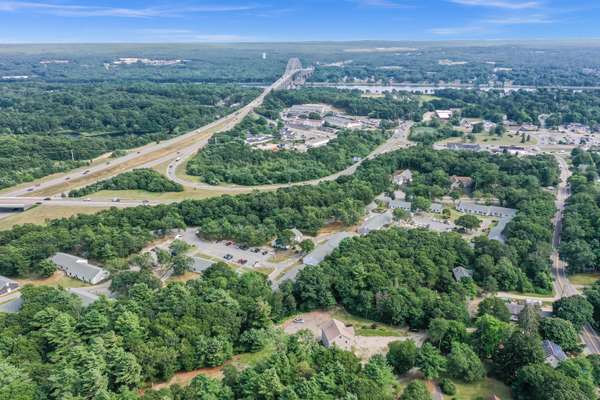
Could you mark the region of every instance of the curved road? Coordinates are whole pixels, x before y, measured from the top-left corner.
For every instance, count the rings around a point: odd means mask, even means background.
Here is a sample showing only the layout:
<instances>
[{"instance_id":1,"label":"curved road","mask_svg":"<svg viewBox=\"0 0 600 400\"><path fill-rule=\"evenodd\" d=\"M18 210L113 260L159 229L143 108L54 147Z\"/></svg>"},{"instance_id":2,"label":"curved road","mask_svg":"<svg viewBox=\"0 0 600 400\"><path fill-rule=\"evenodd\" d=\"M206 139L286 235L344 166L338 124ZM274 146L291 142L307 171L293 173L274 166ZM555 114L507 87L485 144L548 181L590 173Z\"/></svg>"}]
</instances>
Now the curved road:
<instances>
[{"instance_id":1,"label":"curved road","mask_svg":"<svg viewBox=\"0 0 600 400\"><path fill-rule=\"evenodd\" d=\"M321 182L334 180L341 176L350 175L354 173L358 167L362 164L362 160L350 166L343 170L328 176L322 178L306 181L297 182L285 184L274 184L251 186L223 185L210 185L206 183L193 180L178 175L177 171L187 159L195 155L199 148L207 144L208 140L206 138L198 148L189 149L182 153L168 165L167 172L168 178L186 187L211 191L228 192L238 192L242 190L270 190L297 185L310 185L317 184ZM413 123L409 121L401 123L392 136L387 141L376 148L366 159L371 159L378 155L395 150L399 148L409 146L407 138Z\"/></svg>"}]
</instances>

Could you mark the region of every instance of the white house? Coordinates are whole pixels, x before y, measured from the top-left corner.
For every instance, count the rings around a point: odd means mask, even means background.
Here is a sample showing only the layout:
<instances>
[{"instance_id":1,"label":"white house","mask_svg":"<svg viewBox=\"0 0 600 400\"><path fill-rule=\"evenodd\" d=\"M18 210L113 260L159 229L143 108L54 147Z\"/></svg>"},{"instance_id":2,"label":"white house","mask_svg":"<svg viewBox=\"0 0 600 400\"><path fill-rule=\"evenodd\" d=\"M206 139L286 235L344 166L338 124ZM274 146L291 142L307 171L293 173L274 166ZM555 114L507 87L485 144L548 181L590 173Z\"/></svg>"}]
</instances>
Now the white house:
<instances>
[{"instance_id":1,"label":"white house","mask_svg":"<svg viewBox=\"0 0 600 400\"><path fill-rule=\"evenodd\" d=\"M109 271L97 266L88 263L88 261L76 256L58 252L51 259L58 267L60 269L64 271L67 276L95 285L109 277L110 275Z\"/></svg>"},{"instance_id":2,"label":"white house","mask_svg":"<svg viewBox=\"0 0 600 400\"><path fill-rule=\"evenodd\" d=\"M335 346L345 350L351 350L352 347L355 341L355 333L353 327L347 327L343 322L333 319L323 327L321 333L321 340L324 346L329 347Z\"/></svg>"}]
</instances>

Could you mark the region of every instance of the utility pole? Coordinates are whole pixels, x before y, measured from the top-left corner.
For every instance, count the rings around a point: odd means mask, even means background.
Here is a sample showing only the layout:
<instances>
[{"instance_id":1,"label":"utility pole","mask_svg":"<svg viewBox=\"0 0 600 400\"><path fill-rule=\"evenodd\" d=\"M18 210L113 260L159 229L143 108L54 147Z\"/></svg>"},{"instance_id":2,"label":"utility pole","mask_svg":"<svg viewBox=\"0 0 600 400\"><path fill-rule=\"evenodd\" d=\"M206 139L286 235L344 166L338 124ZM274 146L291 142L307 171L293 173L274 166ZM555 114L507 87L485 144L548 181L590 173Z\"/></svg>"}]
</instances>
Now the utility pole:
<instances>
[{"instance_id":1,"label":"utility pole","mask_svg":"<svg viewBox=\"0 0 600 400\"><path fill-rule=\"evenodd\" d=\"M75 161L74 157L74 153L72 148L70 151L71 152L71 156L73 163Z\"/></svg>"}]
</instances>

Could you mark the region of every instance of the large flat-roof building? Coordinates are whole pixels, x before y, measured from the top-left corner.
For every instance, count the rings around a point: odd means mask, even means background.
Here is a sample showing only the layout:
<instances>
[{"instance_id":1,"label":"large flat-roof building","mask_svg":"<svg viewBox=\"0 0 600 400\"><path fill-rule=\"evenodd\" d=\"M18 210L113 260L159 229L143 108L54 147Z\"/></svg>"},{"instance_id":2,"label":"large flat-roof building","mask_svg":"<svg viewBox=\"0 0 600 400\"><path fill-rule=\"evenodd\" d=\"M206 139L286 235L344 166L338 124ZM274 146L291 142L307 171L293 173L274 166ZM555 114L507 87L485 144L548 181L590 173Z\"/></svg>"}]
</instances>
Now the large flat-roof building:
<instances>
[{"instance_id":1,"label":"large flat-roof building","mask_svg":"<svg viewBox=\"0 0 600 400\"><path fill-rule=\"evenodd\" d=\"M352 234L345 232L338 232L330 237L325 243L319 245L311 252L305 256L303 260L303 264L313 266L317 265L321 262L336 249L343 240L347 238L352 236Z\"/></svg>"},{"instance_id":2,"label":"large flat-roof building","mask_svg":"<svg viewBox=\"0 0 600 400\"><path fill-rule=\"evenodd\" d=\"M88 261L77 256L59 252L54 255L51 259L58 267L60 269L68 276L94 285L108 278L110 275L109 271L97 266L88 263Z\"/></svg>"},{"instance_id":3,"label":"large flat-roof building","mask_svg":"<svg viewBox=\"0 0 600 400\"><path fill-rule=\"evenodd\" d=\"M495 206L491 206L483 205L471 202L461 201L456 208L460 212L485 216L500 217L514 217L516 214L518 210L510 208Z\"/></svg>"}]
</instances>

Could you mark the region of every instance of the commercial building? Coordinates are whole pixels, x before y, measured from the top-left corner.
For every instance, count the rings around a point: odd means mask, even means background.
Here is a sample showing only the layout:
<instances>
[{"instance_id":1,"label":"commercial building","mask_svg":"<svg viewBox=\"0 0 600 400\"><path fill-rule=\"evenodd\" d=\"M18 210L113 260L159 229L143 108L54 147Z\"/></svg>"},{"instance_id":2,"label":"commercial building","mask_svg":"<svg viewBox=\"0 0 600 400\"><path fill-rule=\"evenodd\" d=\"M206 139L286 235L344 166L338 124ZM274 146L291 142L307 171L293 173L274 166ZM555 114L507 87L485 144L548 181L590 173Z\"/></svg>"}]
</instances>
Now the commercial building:
<instances>
[{"instance_id":1,"label":"commercial building","mask_svg":"<svg viewBox=\"0 0 600 400\"><path fill-rule=\"evenodd\" d=\"M58 252L51 259L58 267L60 269L64 271L67 276L89 283L94 285L108 278L110 274L108 271L102 268L88 263L88 261L77 256Z\"/></svg>"},{"instance_id":2,"label":"commercial building","mask_svg":"<svg viewBox=\"0 0 600 400\"><path fill-rule=\"evenodd\" d=\"M352 347L355 341L355 333L353 327L347 327L343 322L333 319L323 327L321 331L321 341L325 347L330 347L335 346L345 350L351 350Z\"/></svg>"},{"instance_id":3,"label":"commercial building","mask_svg":"<svg viewBox=\"0 0 600 400\"><path fill-rule=\"evenodd\" d=\"M316 113L322 115L326 113L329 109L326 105L320 104L304 104L302 105L295 105L289 108L286 112L287 116L294 117L294 116L307 115L311 113Z\"/></svg>"},{"instance_id":4,"label":"commercial building","mask_svg":"<svg viewBox=\"0 0 600 400\"><path fill-rule=\"evenodd\" d=\"M331 116L325 118L325 123L329 125L337 128L348 129L356 129L361 127L362 123L351 118L339 116Z\"/></svg>"},{"instance_id":5,"label":"commercial building","mask_svg":"<svg viewBox=\"0 0 600 400\"><path fill-rule=\"evenodd\" d=\"M304 257L303 262L304 265L309 265L313 266L317 265L321 262L336 249L343 240L354 235L347 232L339 232L329 237L331 238L324 243L319 245L311 252Z\"/></svg>"},{"instance_id":6,"label":"commercial building","mask_svg":"<svg viewBox=\"0 0 600 400\"><path fill-rule=\"evenodd\" d=\"M481 151L481 146L478 144L458 143L449 143L445 146L450 150L454 150L471 151Z\"/></svg>"},{"instance_id":7,"label":"commercial building","mask_svg":"<svg viewBox=\"0 0 600 400\"><path fill-rule=\"evenodd\" d=\"M436 117L442 120L448 120L453 117L453 112L450 110L436 110L435 113Z\"/></svg>"}]
</instances>

